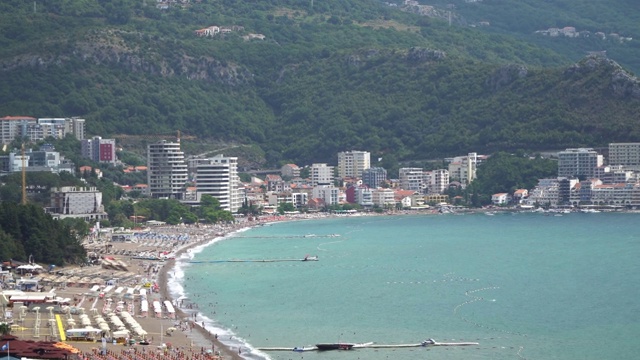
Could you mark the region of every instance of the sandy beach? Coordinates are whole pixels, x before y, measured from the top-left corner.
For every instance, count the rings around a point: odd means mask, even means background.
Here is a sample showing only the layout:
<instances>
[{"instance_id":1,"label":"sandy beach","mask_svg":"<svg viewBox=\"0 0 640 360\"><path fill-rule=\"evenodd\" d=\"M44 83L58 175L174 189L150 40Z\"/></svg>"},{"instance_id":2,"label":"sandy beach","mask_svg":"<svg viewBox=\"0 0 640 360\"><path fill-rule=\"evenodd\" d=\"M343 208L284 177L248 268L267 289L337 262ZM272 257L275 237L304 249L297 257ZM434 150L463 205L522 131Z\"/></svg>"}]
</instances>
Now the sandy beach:
<instances>
[{"instance_id":1,"label":"sandy beach","mask_svg":"<svg viewBox=\"0 0 640 360\"><path fill-rule=\"evenodd\" d=\"M241 348L227 346L218 340L218 336L206 328L204 320L198 313L198 305L186 299L173 299L174 292L169 287L169 272L174 269L176 260L186 252L237 231L266 223L324 217L323 215L299 216L266 216L250 221L243 219L233 224L223 225L155 226L136 231L124 241L111 241L114 234L106 232L93 236L83 241L89 255L94 257L96 265L90 266L69 266L31 275L33 279L38 279L41 290L37 292L25 292L25 295L54 295L60 303L41 304L25 302L13 307L10 315L13 319L12 334L23 340L56 341L61 338L61 332L71 329L84 328L109 329L95 334L92 341L76 341L67 338L64 342L80 350L79 357L85 359L155 359L161 357L175 359L242 359ZM123 320L137 323L118 324ZM167 258L162 260L156 259L159 255Z\"/></svg>"},{"instance_id":2,"label":"sandy beach","mask_svg":"<svg viewBox=\"0 0 640 360\"><path fill-rule=\"evenodd\" d=\"M203 327L204 323L197 313L197 304L185 303L172 298L168 283L168 272L174 268L176 258L193 247L203 245L237 230L257 225L264 222L286 220L282 218L271 217L252 222L244 221L231 225L167 226L148 228L132 241L111 242L111 234L105 234L88 239L85 245L88 252L97 258L95 266L70 266L56 269L48 273L32 274L32 279L39 279L40 292L25 292L26 296L33 295L54 294L61 304L41 304L25 302L13 308L10 315L13 319L12 334L23 340L56 341L60 338L59 322L64 329L93 327L99 329L106 325L109 330L106 341L102 341L102 333L94 336L95 341L74 341L67 338L65 342L80 350L81 358L94 359L131 359L134 353L136 358L153 359L161 356L179 359L243 359L238 353L242 350L228 347L218 341L217 336ZM116 335L117 321L113 316L121 320L129 313L141 330L137 334L128 322L125 327L132 332L128 335ZM169 258L161 261L151 258L162 253ZM173 305L173 312L169 312L167 302ZM155 303L161 306L159 311L151 305ZM126 344L127 340L136 341L134 345ZM108 355L101 355L105 348Z\"/></svg>"}]
</instances>

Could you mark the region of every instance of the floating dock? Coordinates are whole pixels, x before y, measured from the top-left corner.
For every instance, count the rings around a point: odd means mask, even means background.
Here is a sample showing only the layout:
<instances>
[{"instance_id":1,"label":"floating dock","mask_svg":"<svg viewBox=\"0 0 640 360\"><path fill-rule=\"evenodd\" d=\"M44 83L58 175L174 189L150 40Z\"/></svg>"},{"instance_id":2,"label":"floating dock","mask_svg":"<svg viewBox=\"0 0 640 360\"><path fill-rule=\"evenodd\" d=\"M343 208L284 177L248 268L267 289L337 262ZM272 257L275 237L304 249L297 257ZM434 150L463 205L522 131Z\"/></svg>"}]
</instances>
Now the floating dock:
<instances>
[{"instance_id":1,"label":"floating dock","mask_svg":"<svg viewBox=\"0 0 640 360\"><path fill-rule=\"evenodd\" d=\"M366 343L354 343L352 349L363 348L375 348L379 349L390 348L388 349L399 348L424 347L439 346L475 346L480 344L476 342L436 342L435 340L429 339L420 343L400 344L377 344L372 342ZM317 346L308 346L306 347L258 347L257 350L264 351L292 351L296 352L315 351L319 350Z\"/></svg>"},{"instance_id":2,"label":"floating dock","mask_svg":"<svg viewBox=\"0 0 640 360\"><path fill-rule=\"evenodd\" d=\"M248 263L263 263L282 262L319 261L318 256L309 256L304 258L298 259L241 259L219 260L212 260L192 261L187 262L189 263Z\"/></svg>"}]
</instances>

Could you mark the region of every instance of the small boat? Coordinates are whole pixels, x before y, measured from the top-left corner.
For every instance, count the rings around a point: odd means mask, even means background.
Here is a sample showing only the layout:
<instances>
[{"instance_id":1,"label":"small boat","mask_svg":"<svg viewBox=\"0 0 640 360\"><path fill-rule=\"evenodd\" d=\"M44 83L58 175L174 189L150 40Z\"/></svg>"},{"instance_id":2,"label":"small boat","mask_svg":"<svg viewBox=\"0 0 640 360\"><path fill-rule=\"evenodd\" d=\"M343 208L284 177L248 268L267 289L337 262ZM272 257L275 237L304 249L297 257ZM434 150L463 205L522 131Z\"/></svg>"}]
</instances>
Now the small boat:
<instances>
[{"instance_id":1,"label":"small boat","mask_svg":"<svg viewBox=\"0 0 640 360\"><path fill-rule=\"evenodd\" d=\"M307 255L301 260L304 261L318 261L319 259L317 255L315 256L311 256Z\"/></svg>"},{"instance_id":2,"label":"small boat","mask_svg":"<svg viewBox=\"0 0 640 360\"><path fill-rule=\"evenodd\" d=\"M316 346L319 351L334 350L350 350L356 345L352 343L319 343L321 344L316 344Z\"/></svg>"},{"instance_id":3,"label":"small boat","mask_svg":"<svg viewBox=\"0 0 640 360\"><path fill-rule=\"evenodd\" d=\"M306 347L303 346L299 347L295 347L291 350L293 351L296 352L301 352L317 350L317 348L315 347Z\"/></svg>"}]
</instances>

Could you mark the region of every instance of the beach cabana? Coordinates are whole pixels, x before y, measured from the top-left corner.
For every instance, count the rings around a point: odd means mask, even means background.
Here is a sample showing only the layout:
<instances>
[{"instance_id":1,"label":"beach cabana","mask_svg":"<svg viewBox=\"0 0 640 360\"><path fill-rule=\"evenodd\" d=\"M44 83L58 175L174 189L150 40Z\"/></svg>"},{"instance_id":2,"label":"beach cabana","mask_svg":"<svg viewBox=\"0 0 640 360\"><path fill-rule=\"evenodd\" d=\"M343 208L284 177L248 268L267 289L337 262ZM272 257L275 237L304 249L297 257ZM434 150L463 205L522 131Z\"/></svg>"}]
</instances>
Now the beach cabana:
<instances>
[{"instance_id":1,"label":"beach cabana","mask_svg":"<svg viewBox=\"0 0 640 360\"><path fill-rule=\"evenodd\" d=\"M154 301L153 304L153 306L155 317L159 318L162 317L162 307L160 302L158 301Z\"/></svg>"},{"instance_id":2,"label":"beach cabana","mask_svg":"<svg viewBox=\"0 0 640 360\"><path fill-rule=\"evenodd\" d=\"M175 319L175 310L172 303L168 300L165 300L164 303L165 307L167 310L167 311L169 318L174 319Z\"/></svg>"},{"instance_id":3,"label":"beach cabana","mask_svg":"<svg viewBox=\"0 0 640 360\"><path fill-rule=\"evenodd\" d=\"M149 304L147 300L145 299L143 299L140 304L141 314L139 314L143 317L144 317L148 316Z\"/></svg>"}]
</instances>

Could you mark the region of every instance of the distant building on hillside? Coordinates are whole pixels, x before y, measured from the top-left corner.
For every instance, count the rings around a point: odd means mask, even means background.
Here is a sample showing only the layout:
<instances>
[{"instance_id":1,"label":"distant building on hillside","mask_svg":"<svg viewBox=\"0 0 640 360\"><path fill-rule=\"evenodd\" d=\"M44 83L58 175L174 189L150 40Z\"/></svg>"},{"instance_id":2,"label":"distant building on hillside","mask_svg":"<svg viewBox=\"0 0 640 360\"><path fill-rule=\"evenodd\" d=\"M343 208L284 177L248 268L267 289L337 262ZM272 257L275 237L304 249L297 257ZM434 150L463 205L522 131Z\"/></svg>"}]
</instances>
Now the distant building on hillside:
<instances>
[{"instance_id":1,"label":"distant building on hillside","mask_svg":"<svg viewBox=\"0 0 640 360\"><path fill-rule=\"evenodd\" d=\"M6 116L1 118L0 119L0 139L3 144L8 144L15 140L18 137L23 137L27 135L27 127L37 124L37 119L32 117L22 116Z\"/></svg>"},{"instance_id":2,"label":"distant building on hillside","mask_svg":"<svg viewBox=\"0 0 640 360\"><path fill-rule=\"evenodd\" d=\"M69 118L39 118L36 125L32 125L27 129L28 133L27 135L31 141L36 141L52 137L58 139L64 138L68 134L72 135L77 139L82 141L85 137L85 119L74 117Z\"/></svg>"},{"instance_id":3,"label":"distant building on hillside","mask_svg":"<svg viewBox=\"0 0 640 360\"><path fill-rule=\"evenodd\" d=\"M448 169L450 180L458 181L465 187L477 178L476 177L477 167L483 163L489 156L481 155L472 152L467 154L466 156L460 156L449 159L445 159L449 162Z\"/></svg>"},{"instance_id":4,"label":"distant building on hillside","mask_svg":"<svg viewBox=\"0 0 640 360\"><path fill-rule=\"evenodd\" d=\"M281 176L286 177L290 179L295 178L300 176L300 168L295 164L286 164L281 167Z\"/></svg>"},{"instance_id":5,"label":"distant building on hillside","mask_svg":"<svg viewBox=\"0 0 640 360\"><path fill-rule=\"evenodd\" d=\"M100 136L96 136L91 139L85 139L81 141L81 152L82 156L96 162L115 164L116 162L116 148L115 139L102 139Z\"/></svg>"}]
</instances>

